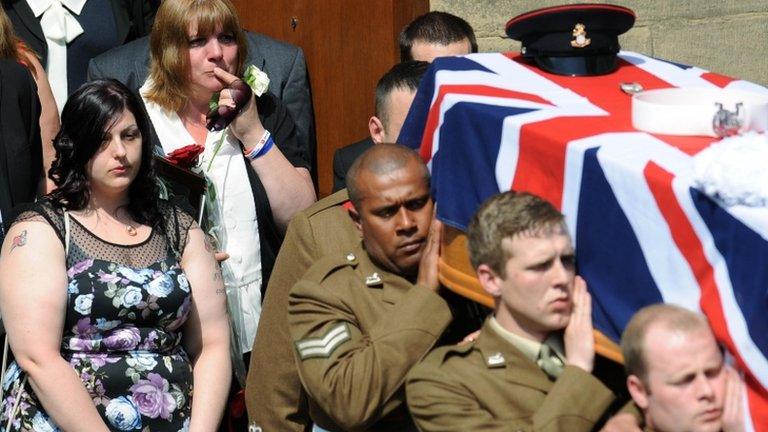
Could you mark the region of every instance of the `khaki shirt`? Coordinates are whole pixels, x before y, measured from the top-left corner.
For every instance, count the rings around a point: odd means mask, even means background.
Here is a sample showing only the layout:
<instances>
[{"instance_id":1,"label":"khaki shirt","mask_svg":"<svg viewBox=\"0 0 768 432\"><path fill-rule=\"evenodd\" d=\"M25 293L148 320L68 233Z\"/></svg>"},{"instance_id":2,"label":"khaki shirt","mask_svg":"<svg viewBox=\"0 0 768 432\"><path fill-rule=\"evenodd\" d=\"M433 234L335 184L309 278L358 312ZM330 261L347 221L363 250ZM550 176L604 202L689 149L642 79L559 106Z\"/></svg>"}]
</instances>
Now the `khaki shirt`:
<instances>
[{"instance_id":1,"label":"khaki shirt","mask_svg":"<svg viewBox=\"0 0 768 432\"><path fill-rule=\"evenodd\" d=\"M291 290L288 309L288 319L301 381L309 396L312 418L319 427L332 431L362 430L401 431L414 427L404 403L403 385L407 372L429 351L451 320L451 313L445 301L437 294L426 288L414 285L405 279L377 267L360 245L355 251L324 258L316 263Z\"/></svg>"},{"instance_id":2,"label":"khaki shirt","mask_svg":"<svg viewBox=\"0 0 768 432\"><path fill-rule=\"evenodd\" d=\"M301 432L311 423L305 393L302 388L296 368L292 341L288 331L287 311L288 305L288 294L291 288L315 261L328 254L338 254L353 249L360 241L360 236L346 210L341 205L349 199L345 189L321 200L294 216L288 228L268 285L251 357L246 387L246 403L251 426L261 427L263 431L278 431Z\"/></svg>"},{"instance_id":3,"label":"khaki shirt","mask_svg":"<svg viewBox=\"0 0 768 432\"><path fill-rule=\"evenodd\" d=\"M554 382L531 360L491 328L486 321L476 342L436 349L409 374L407 385L408 406L419 429L426 432L433 431L590 431L598 423L614 401L614 394L593 375L575 366L566 366L559 378Z\"/></svg>"}]
</instances>

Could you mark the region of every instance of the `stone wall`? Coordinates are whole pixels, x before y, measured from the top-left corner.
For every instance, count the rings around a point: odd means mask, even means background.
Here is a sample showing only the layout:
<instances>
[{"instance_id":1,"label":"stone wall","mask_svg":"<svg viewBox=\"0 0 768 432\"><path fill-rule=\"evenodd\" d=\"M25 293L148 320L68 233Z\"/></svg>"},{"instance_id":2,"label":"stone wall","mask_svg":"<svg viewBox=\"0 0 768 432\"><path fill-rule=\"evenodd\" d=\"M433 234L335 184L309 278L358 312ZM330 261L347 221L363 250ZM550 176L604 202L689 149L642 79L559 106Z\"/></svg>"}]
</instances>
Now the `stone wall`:
<instances>
[{"instance_id":1,"label":"stone wall","mask_svg":"<svg viewBox=\"0 0 768 432\"><path fill-rule=\"evenodd\" d=\"M638 16L634 28L620 38L622 48L681 63L695 65L708 70L768 85L768 0L719 1L715 0L618 0L610 2L632 8ZM481 51L498 51L519 50L519 43L506 38L503 25L512 17L532 9L566 3L583 3L578 1L557 0L430 0L430 9L449 12L467 19L475 29Z\"/></svg>"}]
</instances>

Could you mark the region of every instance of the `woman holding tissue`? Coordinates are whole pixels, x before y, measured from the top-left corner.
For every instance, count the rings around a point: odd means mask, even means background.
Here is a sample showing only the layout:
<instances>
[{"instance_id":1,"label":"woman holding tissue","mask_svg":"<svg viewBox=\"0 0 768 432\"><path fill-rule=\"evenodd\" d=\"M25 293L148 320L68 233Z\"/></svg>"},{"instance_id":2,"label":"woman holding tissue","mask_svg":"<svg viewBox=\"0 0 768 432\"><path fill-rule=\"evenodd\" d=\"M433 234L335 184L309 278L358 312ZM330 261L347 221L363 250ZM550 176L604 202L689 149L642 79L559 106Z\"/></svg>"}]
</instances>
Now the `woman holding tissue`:
<instances>
[{"instance_id":1,"label":"woman holding tissue","mask_svg":"<svg viewBox=\"0 0 768 432\"><path fill-rule=\"evenodd\" d=\"M221 222L218 249L230 255L226 263L238 284L241 317L232 316L232 320L238 320L245 329L238 335L241 351L250 352L260 313L261 291L271 270L286 226L293 215L311 204L315 200L314 189L309 172L309 156L297 145L295 125L280 101L271 94L251 95L239 79L244 73L247 44L235 10L229 0L164 0L158 11L150 38L150 75L140 91L156 135L156 143L165 155L190 144L204 147L198 168L210 179L215 189L216 209L206 209L217 212ZM234 108L234 120L220 130L227 121L227 114L223 119L209 118L210 105L218 99L219 112Z\"/></svg>"}]
</instances>

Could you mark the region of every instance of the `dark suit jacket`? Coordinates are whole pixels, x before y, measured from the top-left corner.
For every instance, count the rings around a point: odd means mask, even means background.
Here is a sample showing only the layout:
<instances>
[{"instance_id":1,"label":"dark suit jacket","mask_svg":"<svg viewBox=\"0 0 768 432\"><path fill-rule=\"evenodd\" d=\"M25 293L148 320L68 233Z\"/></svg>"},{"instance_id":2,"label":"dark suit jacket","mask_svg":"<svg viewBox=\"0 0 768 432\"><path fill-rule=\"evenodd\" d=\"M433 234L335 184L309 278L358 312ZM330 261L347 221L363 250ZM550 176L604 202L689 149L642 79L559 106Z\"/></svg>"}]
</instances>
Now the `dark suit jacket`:
<instances>
[{"instance_id":1,"label":"dark suit jacket","mask_svg":"<svg viewBox=\"0 0 768 432\"><path fill-rule=\"evenodd\" d=\"M374 143L370 137L363 140L343 147L338 149L334 152L333 161L334 183L333 192L346 188L346 174L353 163L361 154L374 145Z\"/></svg>"},{"instance_id":2,"label":"dark suit jacket","mask_svg":"<svg viewBox=\"0 0 768 432\"><path fill-rule=\"evenodd\" d=\"M156 9L159 5L159 0L109 0L115 13L114 18L119 40L126 42L145 35L150 32ZM16 35L22 39L26 44L40 56L42 64L46 67L47 57L47 44L38 18L35 17L31 9L25 0L2 0L4 8L14 28Z\"/></svg>"},{"instance_id":3,"label":"dark suit jacket","mask_svg":"<svg viewBox=\"0 0 768 432\"><path fill-rule=\"evenodd\" d=\"M314 166L315 145L314 118L305 61L303 51L299 48L257 33L246 32L248 44L248 54L245 65L252 64L266 72L270 79L269 92L278 97L286 108L296 124L298 141L307 151L310 156L310 168ZM137 93L147 78L149 67L149 37L144 37L127 44L113 49L91 60L88 70L88 79L105 78L115 78Z\"/></svg>"},{"instance_id":4,"label":"dark suit jacket","mask_svg":"<svg viewBox=\"0 0 768 432\"><path fill-rule=\"evenodd\" d=\"M40 106L37 96L37 87L29 70L13 60L0 59L0 210L6 227L12 220L11 208L20 204L33 201L42 173L42 151L39 124Z\"/></svg>"}]
</instances>

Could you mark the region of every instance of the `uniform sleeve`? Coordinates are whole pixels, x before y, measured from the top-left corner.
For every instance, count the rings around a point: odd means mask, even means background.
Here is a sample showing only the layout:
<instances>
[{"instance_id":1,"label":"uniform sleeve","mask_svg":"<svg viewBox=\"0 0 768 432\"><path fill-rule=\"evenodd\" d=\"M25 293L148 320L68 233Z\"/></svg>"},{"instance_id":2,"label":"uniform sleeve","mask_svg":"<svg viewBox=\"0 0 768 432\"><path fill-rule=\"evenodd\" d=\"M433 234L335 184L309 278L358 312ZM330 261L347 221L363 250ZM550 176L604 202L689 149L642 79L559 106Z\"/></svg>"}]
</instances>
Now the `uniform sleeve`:
<instances>
[{"instance_id":1,"label":"uniform sleeve","mask_svg":"<svg viewBox=\"0 0 768 432\"><path fill-rule=\"evenodd\" d=\"M336 297L333 289L305 279L299 282L290 292L288 317L300 378L311 399L343 430L366 428L405 402L398 398L406 375L413 365L427 353L448 324L451 318L447 305L438 295L423 287L414 286L392 308L392 313L385 316L365 335L356 322L355 314L344 300Z\"/></svg>"},{"instance_id":2,"label":"uniform sleeve","mask_svg":"<svg viewBox=\"0 0 768 432\"><path fill-rule=\"evenodd\" d=\"M301 400L301 383L296 372L296 363L293 352L293 345L288 329L287 313L288 297L291 288L318 257L316 252L318 248L306 215L301 211L293 219L289 225L269 282L264 301L258 329L252 351L246 386L246 403L250 421L266 431L277 430L300 432L311 422L307 415L305 401Z\"/></svg>"},{"instance_id":3,"label":"uniform sleeve","mask_svg":"<svg viewBox=\"0 0 768 432\"><path fill-rule=\"evenodd\" d=\"M481 405L473 394L455 378L438 367L423 364L414 369L408 378L407 395L408 405L415 422L422 432L482 430L489 432L521 432L526 431L549 432L590 432L600 420L615 398L612 392L589 373L572 366L567 367L546 396L536 412L529 416L521 415L519 419L496 419Z\"/></svg>"}]
</instances>

